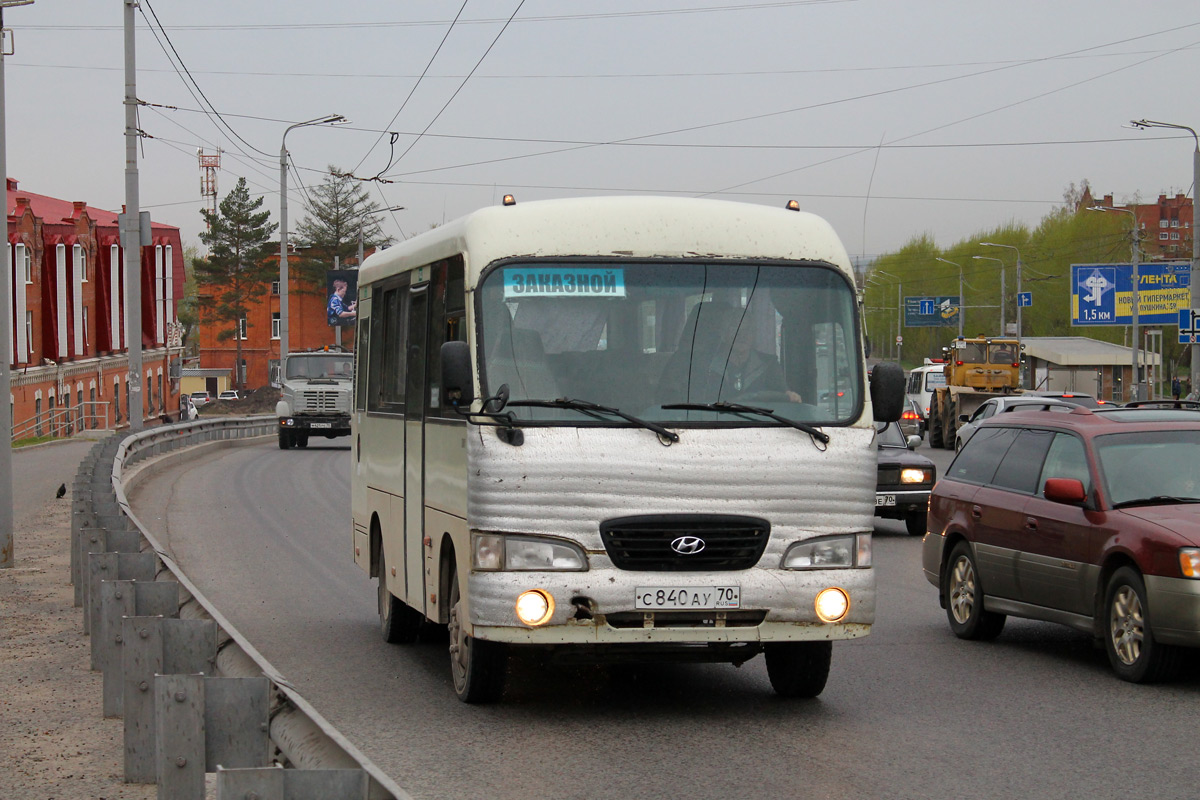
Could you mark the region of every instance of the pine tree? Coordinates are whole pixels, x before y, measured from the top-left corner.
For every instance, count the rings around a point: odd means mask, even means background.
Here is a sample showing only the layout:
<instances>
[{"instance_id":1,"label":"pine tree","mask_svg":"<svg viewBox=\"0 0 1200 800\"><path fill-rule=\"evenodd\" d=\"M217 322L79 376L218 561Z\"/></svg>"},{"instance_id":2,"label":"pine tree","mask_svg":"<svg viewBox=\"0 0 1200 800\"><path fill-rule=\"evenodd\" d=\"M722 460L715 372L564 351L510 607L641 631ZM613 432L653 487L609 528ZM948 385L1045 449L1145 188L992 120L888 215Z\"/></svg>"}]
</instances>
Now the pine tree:
<instances>
[{"instance_id":1,"label":"pine tree","mask_svg":"<svg viewBox=\"0 0 1200 800\"><path fill-rule=\"evenodd\" d=\"M298 270L301 280L309 290L323 293L325 289L325 271L334 267L335 255L342 266L357 259L358 241L361 223L365 250L389 244L394 240L382 233L378 217L382 212L380 205L369 198L367 190L361 182L330 164L328 173L320 184L309 188L305 205L307 218L295 228L298 246L306 249L299 261Z\"/></svg>"},{"instance_id":2,"label":"pine tree","mask_svg":"<svg viewBox=\"0 0 1200 800\"><path fill-rule=\"evenodd\" d=\"M201 290L200 308L206 320L221 327L216 337L222 342L234 337L236 344L235 383L238 389L245 389L242 371L242 337L237 335L240 323L247 318L248 309L269 292L271 281L277 277L274 264L267 259L272 253L271 234L278 228L277 224L268 222L269 212L257 212L263 203L262 196L251 202L245 179L240 178L235 188L220 202L218 213L201 210L209 229L200 234L201 241L209 247L209 257L194 261L195 278Z\"/></svg>"}]
</instances>

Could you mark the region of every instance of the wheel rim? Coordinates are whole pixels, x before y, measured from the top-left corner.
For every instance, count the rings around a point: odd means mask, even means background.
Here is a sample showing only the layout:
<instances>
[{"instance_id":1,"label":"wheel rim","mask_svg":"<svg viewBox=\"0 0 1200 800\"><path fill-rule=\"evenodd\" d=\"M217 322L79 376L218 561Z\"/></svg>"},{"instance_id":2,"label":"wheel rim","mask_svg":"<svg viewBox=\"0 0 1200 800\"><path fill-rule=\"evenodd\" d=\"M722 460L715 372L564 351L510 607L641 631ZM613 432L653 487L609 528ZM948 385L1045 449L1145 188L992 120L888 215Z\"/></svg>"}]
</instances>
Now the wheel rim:
<instances>
[{"instance_id":1,"label":"wheel rim","mask_svg":"<svg viewBox=\"0 0 1200 800\"><path fill-rule=\"evenodd\" d=\"M951 573L949 607L954 618L959 624L966 624L971 617L975 603L976 584L973 566L969 558L961 556L954 564Z\"/></svg>"},{"instance_id":2,"label":"wheel rim","mask_svg":"<svg viewBox=\"0 0 1200 800\"><path fill-rule=\"evenodd\" d=\"M1141 655L1144 638L1144 622L1140 599L1136 591L1128 585L1122 585L1114 594L1110 608L1110 634L1113 650L1119 660L1127 666L1131 666L1137 662Z\"/></svg>"},{"instance_id":3,"label":"wheel rim","mask_svg":"<svg viewBox=\"0 0 1200 800\"><path fill-rule=\"evenodd\" d=\"M466 684L467 669L470 653L470 641L465 632L465 626L460 622L461 605L460 594L455 576L454 587L452 591L450 615L448 628L449 638L449 647L452 676L456 692L461 693Z\"/></svg>"}]
</instances>

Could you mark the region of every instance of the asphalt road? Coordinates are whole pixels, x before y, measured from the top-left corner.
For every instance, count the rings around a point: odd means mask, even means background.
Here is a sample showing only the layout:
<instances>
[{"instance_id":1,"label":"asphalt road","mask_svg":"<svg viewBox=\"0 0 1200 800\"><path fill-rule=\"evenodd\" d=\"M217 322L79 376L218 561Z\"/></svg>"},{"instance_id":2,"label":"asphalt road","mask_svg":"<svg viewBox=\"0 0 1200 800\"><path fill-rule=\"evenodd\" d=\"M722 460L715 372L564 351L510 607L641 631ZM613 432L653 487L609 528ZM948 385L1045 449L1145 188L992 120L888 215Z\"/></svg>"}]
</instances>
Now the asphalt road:
<instances>
[{"instance_id":1,"label":"asphalt road","mask_svg":"<svg viewBox=\"0 0 1200 800\"><path fill-rule=\"evenodd\" d=\"M451 687L444 640L408 646L386 646L376 632L375 587L350 560L349 449L338 440L284 453L266 439L258 445L211 452L155 475L134 493L134 510L153 533L167 541L187 574L243 634L353 743L416 798L705 798L854 797L1195 797L1199 794L1192 754L1200 695L1200 670L1194 660L1187 679L1167 686L1136 686L1118 681L1089 637L1059 626L1013 620L995 643L960 642L951 635L934 589L920 574L920 539L907 535L901 522L878 521L874 553L879 589L877 624L866 639L835 644L830 684L816 701L784 701L772 694L761 658L737 668L720 664L613 668L525 665L514 673L502 704L474 708L456 701ZM952 454L920 447L944 469Z\"/></svg>"}]
</instances>

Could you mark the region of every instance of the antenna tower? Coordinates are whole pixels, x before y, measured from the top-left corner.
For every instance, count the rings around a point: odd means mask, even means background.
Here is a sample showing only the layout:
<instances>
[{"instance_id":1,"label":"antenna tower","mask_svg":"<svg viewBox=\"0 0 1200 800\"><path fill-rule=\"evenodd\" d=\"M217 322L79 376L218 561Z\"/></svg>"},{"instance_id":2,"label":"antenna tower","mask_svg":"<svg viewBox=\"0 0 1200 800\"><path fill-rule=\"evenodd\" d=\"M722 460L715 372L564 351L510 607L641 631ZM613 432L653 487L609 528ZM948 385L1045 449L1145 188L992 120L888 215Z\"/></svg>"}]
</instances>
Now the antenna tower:
<instances>
[{"instance_id":1,"label":"antenna tower","mask_svg":"<svg viewBox=\"0 0 1200 800\"><path fill-rule=\"evenodd\" d=\"M215 154L206 154L202 148L198 150L199 164L201 171L201 196L207 198L212 198L205 203L214 216L217 212L217 171L220 167L221 150L218 148Z\"/></svg>"}]
</instances>

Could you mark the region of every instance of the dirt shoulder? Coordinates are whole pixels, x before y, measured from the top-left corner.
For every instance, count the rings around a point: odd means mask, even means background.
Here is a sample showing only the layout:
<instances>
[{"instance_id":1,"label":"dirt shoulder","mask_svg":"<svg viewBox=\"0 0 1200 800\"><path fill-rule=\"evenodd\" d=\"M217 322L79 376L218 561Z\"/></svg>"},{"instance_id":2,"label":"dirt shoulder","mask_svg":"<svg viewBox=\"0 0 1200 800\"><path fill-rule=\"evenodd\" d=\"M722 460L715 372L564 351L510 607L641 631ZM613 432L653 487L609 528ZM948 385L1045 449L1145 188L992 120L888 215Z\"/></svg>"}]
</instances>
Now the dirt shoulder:
<instances>
[{"instance_id":1,"label":"dirt shoulder","mask_svg":"<svg viewBox=\"0 0 1200 800\"><path fill-rule=\"evenodd\" d=\"M0 769L0 798L7 800L74 800L79 797L106 800L150 800L156 797L156 786L125 784L123 778L123 721L103 718L101 674L90 670L90 639L82 633L82 610L74 607L69 554L71 498L69 494L26 516L14 534L15 567L0 571L0 756L5 764Z\"/></svg>"}]
</instances>

